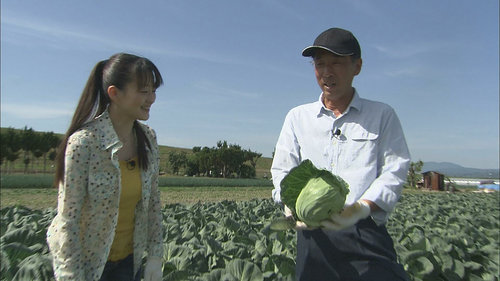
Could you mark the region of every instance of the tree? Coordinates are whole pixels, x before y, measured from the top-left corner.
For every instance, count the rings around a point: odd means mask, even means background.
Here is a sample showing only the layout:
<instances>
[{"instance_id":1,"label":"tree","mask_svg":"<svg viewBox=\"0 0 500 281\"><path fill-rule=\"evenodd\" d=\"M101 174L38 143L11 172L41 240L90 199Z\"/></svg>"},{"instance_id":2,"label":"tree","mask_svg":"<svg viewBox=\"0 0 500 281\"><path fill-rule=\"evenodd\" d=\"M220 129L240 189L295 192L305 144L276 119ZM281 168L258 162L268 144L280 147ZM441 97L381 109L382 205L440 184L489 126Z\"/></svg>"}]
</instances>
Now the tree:
<instances>
[{"instance_id":1,"label":"tree","mask_svg":"<svg viewBox=\"0 0 500 281\"><path fill-rule=\"evenodd\" d=\"M46 172L47 160L47 156L52 161L54 161L57 147L62 139L52 132L36 132L31 128L25 126L22 130L18 130L11 128L2 131L0 144L1 146L1 160L0 164L6 164L7 170L8 172L9 164L13 166L15 161L21 157L21 159L24 164L24 173L28 172L28 165L31 164L31 170L34 171L35 158L39 158L43 156L43 171ZM20 155L20 150L24 151L22 155ZM7 159L7 163L3 161Z\"/></svg>"},{"instance_id":2,"label":"tree","mask_svg":"<svg viewBox=\"0 0 500 281\"><path fill-rule=\"evenodd\" d=\"M240 176L240 172L241 166L245 161L243 152L240 146L235 144L228 145L226 141L219 141L217 145L217 149L218 161L220 164L220 168L221 176L225 178L232 176L234 174Z\"/></svg>"},{"instance_id":3,"label":"tree","mask_svg":"<svg viewBox=\"0 0 500 281\"><path fill-rule=\"evenodd\" d=\"M60 140L53 132L45 132L43 133L42 133L39 139L38 145L38 149L37 149L42 155L44 159L43 171L46 172L46 165L48 153L53 149L55 150L58 147Z\"/></svg>"},{"instance_id":4,"label":"tree","mask_svg":"<svg viewBox=\"0 0 500 281\"><path fill-rule=\"evenodd\" d=\"M244 153L245 156L244 157L245 161L249 161L251 165L254 169L256 168L256 164L258 160L262 155L261 153L253 152L250 150L245 150Z\"/></svg>"},{"instance_id":5,"label":"tree","mask_svg":"<svg viewBox=\"0 0 500 281\"><path fill-rule=\"evenodd\" d=\"M33 172L34 170L33 165L35 161L33 160L37 159L36 160L43 156L44 154L44 152L40 149L37 148L32 151L32 154L35 159L33 159L32 163L31 161L32 166L31 168ZM36 172L38 172L37 170Z\"/></svg>"},{"instance_id":6,"label":"tree","mask_svg":"<svg viewBox=\"0 0 500 281\"><path fill-rule=\"evenodd\" d=\"M169 162L173 172L177 175L181 167L186 167L185 173L190 176L198 175L213 177L221 177L225 178L230 177L253 178L256 174L256 163L261 154L247 150L243 150L239 145L233 144L228 144L226 140L217 142L216 147L193 147L192 152L188 157L186 153L171 151L169 154Z\"/></svg>"},{"instance_id":7,"label":"tree","mask_svg":"<svg viewBox=\"0 0 500 281\"><path fill-rule=\"evenodd\" d=\"M208 147L203 147L200 151L196 153L198 162L198 167L200 174L207 176L212 176L213 171L214 173L215 165L213 164L215 157L215 151L212 149Z\"/></svg>"},{"instance_id":8,"label":"tree","mask_svg":"<svg viewBox=\"0 0 500 281\"><path fill-rule=\"evenodd\" d=\"M22 131L21 130L20 140L21 148L23 149L24 153L23 163L25 164L25 168L24 172L27 173L28 169L28 166L31 161L30 158L30 152L33 152L36 148L36 137L35 133L32 128L27 129L26 125Z\"/></svg>"},{"instance_id":9,"label":"tree","mask_svg":"<svg viewBox=\"0 0 500 281\"><path fill-rule=\"evenodd\" d=\"M5 145L5 136L4 134L0 134L0 164L1 166L4 162L3 160L5 159L8 152L7 145Z\"/></svg>"},{"instance_id":10,"label":"tree","mask_svg":"<svg viewBox=\"0 0 500 281\"><path fill-rule=\"evenodd\" d=\"M406 185L404 186L411 188L417 188L417 184L422 178L421 171L424 163L420 160L417 162L411 162L407 177Z\"/></svg>"},{"instance_id":11,"label":"tree","mask_svg":"<svg viewBox=\"0 0 500 281\"><path fill-rule=\"evenodd\" d=\"M184 151L170 151L169 154L169 158L168 160L174 174L178 175L179 173L180 168L185 168L187 164L187 153Z\"/></svg>"},{"instance_id":12,"label":"tree","mask_svg":"<svg viewBox=\"0 0 500 281\"><path fill-rule=\"evenodd\" d=\"M225 178L230 177L235 175L242 178L250 178L255 177L256 165L257 160L263 155L249 150L243 150L239 145L233 144L227 144L227 141L220 141L217 143L216 154L218 159L215 164L216 167L220 167L220 175Z\"/></svg>"},{"instance_id":13,"label":"tree","mask_svg":"<svg viewBox=\"0 0 500 281\"><path fill-rule=\"evenodd\" d=\"M7 160L11 165L12 166L14 161L16 161L19 157L19 150L21 149L20 140L20 135L12 128L8 128L3 135L3 138L1 143L2 149L2 154L5 153L5 157Z\"/></svg>"},{"instance_id":14,"label":"tree","mask_svg":"<svg viewBox=\"0 0 500 281\"><path fill-rule=\"evenodd\" d=\"M49 160L51 161L55 161L57 154L56 150L55 149L51 151L50 152L48 155Z\"/></svg>"},{"instance_id":15,"label":"tree","mask_svg":"<svg viewBox=\"0 0 500 281\"><path fill-rule=\"evenodd\" d=\"M256 168L251 165L245 164L245 163L241 165L240 170L239 176L242 178L255 178L256 176Z\"/></svg>"},{"instance_id":16,"label":"tree","mask_svg":"<svg viewBox=\"0 0 500 281\"><path fill-rule=\"evenodd\" d=\"M242 177L241 176L242 171L241 170L243 165L245 161L245 153L241 148L239 145L234 144L229 146L230 160L227 164L228 166L228 174L225 176L231 176L235 173L238 177Z\"/></svg>"},{"instance_id":17,"label":"tree","mask_svg":"<svg viewBox=\"0 0 500 281\"><path fill-rule=\"evenodd\" d=\"M192 154L187 157L186 174L189 176L195 176L195 175L199 176L200 172L199 168L199 164L198 155L196 154Z\"/></svg>"},{"instance_id":18,"label":"tree","mask_svg":"<svg viewBox=\"0 0 500 281\"><path fill-rule=\"evenodd\" d=\"M6 158L11 164L11 168L12 166L15 160L16 161L19 157L19 151L15 151L11 150L11 148L10 147L6 156Z\"/></svg>"}]
</instances>

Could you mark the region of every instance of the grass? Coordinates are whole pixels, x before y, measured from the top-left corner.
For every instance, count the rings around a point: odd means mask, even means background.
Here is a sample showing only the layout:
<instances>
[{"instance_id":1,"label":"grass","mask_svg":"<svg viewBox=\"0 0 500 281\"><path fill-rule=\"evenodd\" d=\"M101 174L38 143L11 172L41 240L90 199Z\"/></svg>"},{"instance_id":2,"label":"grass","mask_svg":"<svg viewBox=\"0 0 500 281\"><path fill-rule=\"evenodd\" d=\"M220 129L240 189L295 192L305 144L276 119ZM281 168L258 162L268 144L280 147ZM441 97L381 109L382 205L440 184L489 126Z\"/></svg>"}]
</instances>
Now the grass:
<instances>
[{"instance_id":1,"label":"grass","mask_svg":"<svg viewBox=\"0 0 500 281\"><path fill-rule=\"evenodd\" d=\"M177 186L188 187L252 187L264 187L262 186L272 187L272 181L265 179L255 179L221 178L195 177L181 177L161 176L159 179L159 186L166 186L173 187Z\"/></svg>"},{"instance_id":2,"label":"grass","mask_svg":"<svg viewBox=\"0 0 500 281\"><path fill-rule=\"evenodd\" d=\"M262 186L272 187L272 182L267 179L243 179L231 178L227 179L221 178L194 177L159 176L159 186L166 186L173 187L177 186L184 187L253 187L264 187ZM0 184L1 188L53 188L54 175L50 174L2 174L0 178Z\"/></svg>"},{"instance_id":3,"label":"grass","mask_svg":"<svg viewBox=\"0 0 500 281\"><path fill-rule=\"evenodd\" d=\"M239 187L217 186L187 187L186 186L160 187L162 205L178 203L183 204L190 204L198 202L215 202L228 200L231 201L247 201L253 199L270 199L272 187L266 186L247 186ZM0 188L0 208L11 206L20 205L33 209L38 209L55 208L57 205L57 189L53 188ZM413 189L404 189L403 193L419 194L428 193L430 194L439 192L433 191L425 191ZM461 192L471 192L474 190L469 188L460 189Z\"/></svg>"},{"instance_id":4,"label":"grass","mask_svg":"<svg viewBox=\"0 0 500 281\"><path fill-rule=\"evenodd\" d=\"M194 203L199 201L210 202L227 200L236 201L244 201L257 198L271 198L272 181L264 179L233 179L190 177L183 177L161 176L159 180L159 184L161 193L161 199L163 204L181 203ZM22 205L34 209L38 209L53 208L57 206L57 189L52 187L53 179L53 175L49 174L1 174L0 203L0 207L4 207L16 205Z\"/></svg>"},{"instance_id":5,"label":"grass","mask_svg":"<svg viewBox=\"0 0 500 281\"><path fill-rule=\"evenodd\" d=\"M268 187L160 187L162 204L171 204L176 203L189 204L199 202L215 202L227 200L232 201L247 201L253 199L266 199L271 198L271 192L272 188Z\"/></svg>"},{"instance_id":6,"label":"grass","mask_svg":"<svg viewBox=\"0 0 500 281\"><path fill-rule=\"evenodd\" d=\"M271 197L271 187L160 187L162 205L175 203L188 204L195 203L200 201L207 202L214 202L227 200L234 201L245 201L253 199L262 199ZM21 205L33 209L38 209L55 208L57 205L57 189L53 188L0 188L0 208L17 205Z\"/></svg>"},{"instance_id":7,"label":"grass","mask_svg":"<svg viewBox=\"0 0 500 281\"><path fill-rule=\"evenodd\" d=\"M0 188L0 208L17 205L21 205L33 209L38 209L55 208L57 205L57 189L53 188L8 188L10 189Z\"/></svg>"},{"instance_id":8,"label":"grass","mask_svg":"<svg viewBox=\"0 0 500 281\"><path fill-rule=\"evenodd\" d=\"M262 179L237 179L203 178L162 176L160 179L161 200L163 205L176 203L187 204L195 203L200 201L205 202L212 202L228 200L231 201L245 201L253 199L258 199L271 198L272 183L268 180ZM16 205L20 205L35 209L55 208L57 205L57 188L51 188L53 179L53 175L43 174L34 175L26 174L1 175L0 202L0 208ZM467 186L459 186L458 189L462 192L471 192L478 189ZM421 193L426 191L411 189L405 189L404 192L409 193Z\"/></svg>"},{"instance_id":9,"label":"grass","mask_svg":"<svg viewBox=\"0 0 500 281\"><path fill-rule=\"evenodd\" d=\"M9 188L50 188L53 186L54 176L53 174L1 174L0 181L0 185L2 189Z\"/></svg>"}]
</instances>

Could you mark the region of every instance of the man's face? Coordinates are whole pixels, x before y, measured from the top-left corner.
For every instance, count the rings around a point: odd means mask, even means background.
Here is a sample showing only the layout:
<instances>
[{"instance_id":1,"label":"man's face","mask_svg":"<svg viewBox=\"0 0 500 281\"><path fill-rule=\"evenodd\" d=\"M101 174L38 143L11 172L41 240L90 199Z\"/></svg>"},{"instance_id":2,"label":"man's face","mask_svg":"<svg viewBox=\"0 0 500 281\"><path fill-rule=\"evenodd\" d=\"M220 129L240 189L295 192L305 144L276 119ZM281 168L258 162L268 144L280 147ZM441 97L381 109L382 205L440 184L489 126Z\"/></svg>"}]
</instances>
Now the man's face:
<instances>
[{"instance_id":1,"label":"man's face","mask_svg":"<svg viewBox=\"0 0 500 281\"><path fill-rule=\"evenodd\" d=\"M361 69L362 62L361 59L352 60L351 56L338 56L326 50L318 50L314 57L315 74L317 79L318 84L322 90L324 98L335 100L344 96L352 94L352 83L354 76L358 75Z\"/></svg>"}]
</instances>

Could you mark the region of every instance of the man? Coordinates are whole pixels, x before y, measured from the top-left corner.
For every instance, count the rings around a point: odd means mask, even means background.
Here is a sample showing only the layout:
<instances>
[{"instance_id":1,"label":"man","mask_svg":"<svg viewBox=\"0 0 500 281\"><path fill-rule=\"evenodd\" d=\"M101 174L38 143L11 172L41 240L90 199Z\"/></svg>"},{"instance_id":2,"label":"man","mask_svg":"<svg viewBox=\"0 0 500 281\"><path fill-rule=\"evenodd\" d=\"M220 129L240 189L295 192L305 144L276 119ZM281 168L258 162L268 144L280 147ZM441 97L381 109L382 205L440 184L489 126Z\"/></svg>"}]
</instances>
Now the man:
<instances>
[{"instance_id":1,"label":"man","mask_svg":"<svg viewBox=\"0 0 500 281\"><path fill-rule=\"evenodd\" d=\"M380 280L384 281L409 280L402 266L397 263L392 240L385 227L388 216L399 199L410 161L408 149L399 120L392 108L385 104L361 98L352 84L354 77L360 73L362 65L361 50L358 42L351 32L338 28L331 28L320 34L315 40L313 45L304 49L301 55L313 58L315 73L318 84L322 91L318 101L293 108L287 115L276 146L274 158L271 170L274 184L273 197L276 202L281 202L280 191L280 183L290 170L306 159L310 159L316 167L328 170L344 179L349 185L349 191L343 211L322 222L322 227L314 229L309 228L301 222L297 223L297 247L296 276L299 281L312 280L317 281L328 280ZM289 210L285 205L285 213L290 214Z\"/></svg>"}]
</instances>

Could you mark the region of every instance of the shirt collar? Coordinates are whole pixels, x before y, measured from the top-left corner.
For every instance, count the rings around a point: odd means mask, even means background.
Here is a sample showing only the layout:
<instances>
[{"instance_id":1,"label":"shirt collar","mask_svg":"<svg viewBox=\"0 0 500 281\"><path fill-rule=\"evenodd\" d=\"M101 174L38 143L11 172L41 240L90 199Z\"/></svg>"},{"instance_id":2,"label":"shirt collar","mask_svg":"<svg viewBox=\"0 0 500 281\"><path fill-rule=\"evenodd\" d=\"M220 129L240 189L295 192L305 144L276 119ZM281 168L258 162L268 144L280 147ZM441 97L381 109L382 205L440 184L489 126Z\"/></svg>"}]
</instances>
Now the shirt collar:
<instances>
[{"instance_id":1,"label":"shirt collar","mask_svg":"<svg viewBox=\"0 0 500 281\"><path fill-rule=\"evenodd\" d=\"M362 106L361 100L358 93L356 89L354 87L354 94L352 99L346 110L343 114L343 115L347 114L350 110L352 108L357 109L359 112L361 109L361 104ZM323 95L323 93L321 93L317 102L317 110L318 114L317 116L319 117L324 114L334 116L332 111L324 106L322 99Z\"/></svg>"},{"instance_id":2,"label":"shirt collar","mask_svg":"<svg viewBox=\"0 0 500 281\"><path fill-rule=\"evenodd\" d=\"M104 112L95 118L94 121L97 127L101 141L101 148L105 150L116 145L120 143L118 136L115 131L110 118L108 108Z\"/></svg>"}]
</instances>

